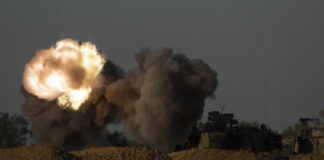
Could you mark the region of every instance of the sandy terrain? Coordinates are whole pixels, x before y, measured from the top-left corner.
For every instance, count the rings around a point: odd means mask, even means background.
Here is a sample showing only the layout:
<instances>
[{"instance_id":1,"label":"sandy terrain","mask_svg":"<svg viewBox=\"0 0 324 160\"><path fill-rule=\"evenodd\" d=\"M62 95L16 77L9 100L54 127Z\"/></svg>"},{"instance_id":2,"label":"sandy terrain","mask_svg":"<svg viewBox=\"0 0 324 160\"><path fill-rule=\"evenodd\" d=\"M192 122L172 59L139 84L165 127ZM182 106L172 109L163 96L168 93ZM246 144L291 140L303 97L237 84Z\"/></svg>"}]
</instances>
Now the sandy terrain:
<instances>
[{"instance_id":1,"label":"sandy terrain","mask_svg":"<svg viewBox=\"0 0 324 160\"><path fill-rule=\"evenodd\" d=\"M171 153L167 155L160 152L156 150L148 149L144 147L114 147L92 148L86 150L65 152L56 148L51 146L41 145L35 145L31 146L26 146L10 149L0 150L0 160L45 160L49 159L54 160L98 160L96 159L105 160L173 160L239 160L243 160L250 159L254 160L269 159L262 154L258 154L258 155L244 151L228 151L213 149L195 149L184 151ZM324 160L324 156L320 156L308 154L304 155L298 155L290 156L290 160Z\"/></svg>"},{"instance_id":2,"label":"sandy terrain","mask_svg":"<svg viewBox=\"0 0 324 160\"><path fill-rule=\"evenodd\" d=\"M115 147L95 148L79 151L64 152L54 147L43 145L34 145L32 146L26 146L10 149L0 150L0 154L1 160L100 160L159 160L173 160L169 156L158 151L149 149L142 147Z\"/></svg>"}]
</instances>

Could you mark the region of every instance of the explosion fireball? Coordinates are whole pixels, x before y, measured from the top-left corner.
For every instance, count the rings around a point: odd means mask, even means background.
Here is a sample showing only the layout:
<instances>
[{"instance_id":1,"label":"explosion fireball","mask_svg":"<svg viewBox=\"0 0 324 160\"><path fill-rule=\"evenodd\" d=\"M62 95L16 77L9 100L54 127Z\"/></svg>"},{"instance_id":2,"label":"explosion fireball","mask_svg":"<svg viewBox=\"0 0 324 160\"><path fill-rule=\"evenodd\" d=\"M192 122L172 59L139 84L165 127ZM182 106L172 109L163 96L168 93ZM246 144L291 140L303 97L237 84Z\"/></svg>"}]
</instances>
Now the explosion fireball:
<instances>
[{"instance_id":1,"label":"explosion fireball","mask_svg":"<svg viewBox=\"0 0 324 160\"><path fill-rule=\"evenodd\" d=\"M99 82L98 76L105 62L104 56L99 53L94 45L88 42L79 45L79 42L69 39L65 39L56 43L56 48L52 47L50 49L37 52L35 57L26 65L23 77L23 84L26 90L31 93L42 99L51 100L57 99L59 106L65 108L69 107L75 110L78 110L82 103L88 98L91 91Z\"/></svg>"},{"instance_id":2,"label":"explosion fireball","mask_svg":"<svg viewBox=\"0 0 324 160\"><path fill-rule=\"evenodd\" d=\"M22 106L22 111L29 119L32 125L33 136L38 143L50 145L66 150L72 150L111 145L106 138L107 125L113 123L123 123L125 135L135 138L138 142L149 145L153 148L166 153L172 152L176 145L184 143L189 135L193 124L202 117L206 98L214 97L214 93L218 86L217 72L210 68L208 64L199 59L189 59L183 54L174 52L172 48L163 48L152 50L144 48L134 55L138 66L124 75L124 70L110 60L105 60L104 56L98 52L95 46L90 43L83 43L79 45L77 41L65 39L56 43L56 48L52 47L47 50L38 51L32 59L25 67L23 75L23 85L20 89L26 100Z\"/></svg>"}]
</instances>

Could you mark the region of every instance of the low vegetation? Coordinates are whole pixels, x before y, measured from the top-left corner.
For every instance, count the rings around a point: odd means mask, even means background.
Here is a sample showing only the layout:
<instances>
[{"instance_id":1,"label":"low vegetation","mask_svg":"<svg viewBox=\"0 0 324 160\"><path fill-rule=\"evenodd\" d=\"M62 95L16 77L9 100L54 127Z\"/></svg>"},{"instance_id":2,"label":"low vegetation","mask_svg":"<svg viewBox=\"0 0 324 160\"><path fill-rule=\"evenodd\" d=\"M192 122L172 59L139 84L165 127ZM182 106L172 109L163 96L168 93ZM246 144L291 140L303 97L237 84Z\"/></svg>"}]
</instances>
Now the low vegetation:
<instances>
[{"instance_id":1,"label":"low vegetation","mask_svg":"<svg viewBox=\"0 0 324 160\"><path fill-rule=\"evenodd\" d=\"M300 126L299 122L295 122L293 126L287 126L287 127L283 129L282 134L283 138L292 137L298 136L297 135L298 133L297 132ZM324 110L321 110L319 113L319 117L319 121L314 121L310 123L311 125L324 131L324 126L323 128L324 122ZM318 117L314 117L314 118L318 118Z\"/></svg>"},{"instance_id":2,"label":"low vegetation","mask_svg":"<svg viewBox=\"0 0 324 160\"><path fill-rule=\"evenodd\" d=\"M10 116L9 113L0 113L0 149L5 149L17 147L27 145L28 137L31 134L28 128L28 123L27 119L20 115L15 114Z\"/></svg>"},{"instance_id":3,"label":"low vegetation","mask_svg":"<svg viewBox=\"0 0 324 160\"><path fill-rule=\"evenodd\" d=\"M245 151L229 151L213 149L195 149L184 151L171 153L166 156L157 151L153 151L150 146L139 143L136 141L128 138L121 132L116 131L107 133L106 137L111 143L112 146L118 146L114 148L112 147L97 149L91 149L82 151L64 152L54 148L38 145L34 146L34 145L28 147L28 139L32 134L28 127L29 127L27 119L20 115L15 114L10 116L8 113L0 113L0 148L2 149L1 154L7 154L14 157L17 152L10 149L20 148L20 152L25 154L38 153L37 149L54 150L50 151L55 157L54 153L61 155L60 158L67 157L78 159L82 157L82 159L92 159L86 156L94 151L92 156L100 155L109 159L109 155L105 151L107 149L117 154L112 158L120 157L128 159L122 156L126 154L126 150L131 150L135 154L143 152L144 156L157 156L164 157L161 159L168 159L168 155L175 160L180 160L184 159L189 160L195 160L200 159L207 160L211 159L228 160L242 160L249 159L256 160L269 159L269 157L262 154L255 154L249 150ZM295 160L324 159L324 155L305 154L301 155L291 155L289 159ZM296 123L292 126L288 126L282 130L283 137L296 136L299 127L299 123ZM239 128L259 127L260 126L259 122L255 121L248 122L242 119L239 123ZM315 121L310 125L320 128L324 130L323 123L324 125L324 109L319 114L320 121ZM207 122L198 121L197 125L197 129L201 131L204 130L204 124ZM22 148L18 146L25 146L29 148ZM129 155L127 157L133 157L135 156ZM39 155L44 158L45 155ZM106 155L103 155L104 151Z\"/></svg>"}]
</instances>

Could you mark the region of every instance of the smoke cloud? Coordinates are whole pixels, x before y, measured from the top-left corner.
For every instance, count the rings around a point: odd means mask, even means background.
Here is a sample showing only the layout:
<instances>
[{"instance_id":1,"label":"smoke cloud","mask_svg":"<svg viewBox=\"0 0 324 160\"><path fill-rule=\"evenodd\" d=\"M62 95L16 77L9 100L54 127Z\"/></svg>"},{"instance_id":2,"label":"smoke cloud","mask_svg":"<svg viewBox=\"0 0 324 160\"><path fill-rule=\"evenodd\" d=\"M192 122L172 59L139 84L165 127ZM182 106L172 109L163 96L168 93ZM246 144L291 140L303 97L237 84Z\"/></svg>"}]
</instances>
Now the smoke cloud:
<instances>
[{"instance_id":1,"label":"smoke cloud","mask_svg":"<svg viewBox=\"0 0 324 160\"><path fill-rule=\"evenodd\" d=\"M82 104L77 111L60 107L56 100L48 101L40 98L27 92L23 86L21 88L21 92L26 99L22 107L23 114L28 117L32 125L33 136L39 143L52 145L65 150L77 150L100 146L107 146L111 144L104 138L107 132L105 129L106 124L114 122L113 116L116 111L115 106L108 102L103 95L105 91L104 88L96 89L90 94L88 101ZM110 61L107 61L104 66L102 72L106 81L104 82L108 84L122 76L123 72L120 71L120 68Z\"/></svg>"},{"instance_id":2,"label":"smoke cloud","mask_svg":"<svg viewBox=\"0 0 324 160\"><path fill-rule=\"evenodd\" d=\"M138 67L131 71L124 74L123 69L116 65L110 60L106 61L102 68L100 75L96 77L100 82L100 86L93 87L86 101L76 110L69 109L59 106L57 100L41 98L33 93L28 92L24 86L21 87L21 91L26 99L22 107L23 113L30 118L34 135L39 142L52 145L66 150L77 149L82 149L91 147L109 145L109 142L103 140L106 133L105 126L110 123L123 123L125 134L131 136L143 143L149 144L153 148L167 153L172 151L176 145L180 144L185 142L190 133L191 126L202 117L206 97L214 97L214 93L218 86L217 73L200 59L189 59L183 54L177 53L176 55L171 48L163 48L152 51L146 48L144 48L135 54L135 58L138 63Z\"/></svg>"}]
</instances>

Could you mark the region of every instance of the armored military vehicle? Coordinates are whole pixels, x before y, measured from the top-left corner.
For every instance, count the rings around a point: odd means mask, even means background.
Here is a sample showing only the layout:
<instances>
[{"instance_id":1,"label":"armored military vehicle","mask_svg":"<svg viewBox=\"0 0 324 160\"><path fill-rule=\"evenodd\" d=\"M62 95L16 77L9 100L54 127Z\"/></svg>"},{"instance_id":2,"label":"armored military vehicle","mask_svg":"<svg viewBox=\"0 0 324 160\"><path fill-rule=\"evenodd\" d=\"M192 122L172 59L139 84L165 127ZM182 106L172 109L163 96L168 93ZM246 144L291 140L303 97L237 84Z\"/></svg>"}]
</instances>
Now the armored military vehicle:
<instances>
[{"instance_id":1,"label":"armored military vehicle","mask_svg":"<svg viewBox=\"0 0 324 160\"><path fill-rule=\"evenodd\" d=\"M324 130L323 126L319 127L313 127L308 124L308 122L312 121L316 121L319 119L301 118L299 120L299 127L297 130L297 136L295 137L288 137L283 139L282 142L283 148L281 152L282 152L282 154L290 155L295 154L309 154L311 153L316 154L320 154L324 155Z\"/></svg>"},{"instance_id":2,"label":"armored military vehicle","mask_svg":"<svg viewBox=\"0 0 324 160\"><path fill-rule=\"evenodd\" d=\"M208 117L209 123L207 123L204 130L201 134L201 139L198 148L202 149L207 148L227 149L232 150L237 150L242 149L246 150L250 149L252 151L256 153L265 152L269 152L276 149L281 149L281 142L282 138L281 134L276 134L269 129L263 123L260 127L239 128L237 119L234 119L234 113L226 114L221 114L217 111L208 112L209 116Z\"/></svg>"},{"instance_id":3,"label":"armored military vehicle","mask_svg":"<svg viewBox=\"0 0 324 160\"><path fill-rule=\"evenodd\" d=\"M192 127L192 131L190 136L186 144L177 146L176 151L198 148L200 149L211 148L229 150L238 150L242 149L246 150L250 149L252 151L256 153L265 152L269 152L277 149L281 149L281 144L282 138L281 134L276 134L269 129L267 129L267 126L263 124L259 127L253 127L239 128L237 119L234 119L234 113L224 114L220 113L217 111L213 111L208 113L208 121L205 125L203 131L198 131L196 127Z\"/></svg>"}]
</instances>

